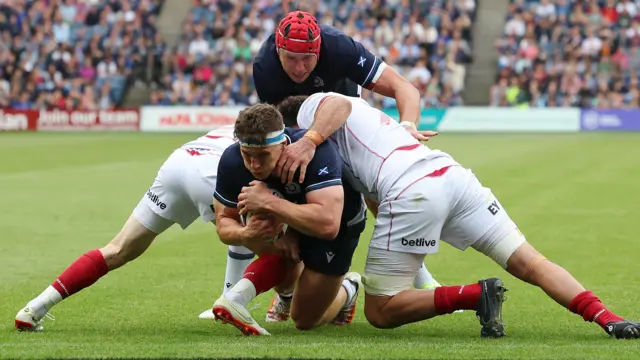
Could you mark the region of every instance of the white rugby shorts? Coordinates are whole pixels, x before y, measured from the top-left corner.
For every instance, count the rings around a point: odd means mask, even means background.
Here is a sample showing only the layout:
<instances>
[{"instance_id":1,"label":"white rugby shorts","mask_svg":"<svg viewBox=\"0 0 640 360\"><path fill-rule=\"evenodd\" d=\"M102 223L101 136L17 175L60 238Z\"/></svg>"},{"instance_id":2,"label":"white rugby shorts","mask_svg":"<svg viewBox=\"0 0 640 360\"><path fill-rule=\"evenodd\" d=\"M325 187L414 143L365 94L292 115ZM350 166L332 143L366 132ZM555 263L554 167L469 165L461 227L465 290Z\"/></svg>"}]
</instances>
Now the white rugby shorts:
<instances>
[{"instance_id":1,"label":"white rugby shorts","mask_svg":"<svg viewBox=\"0 0 640 360\"><path fill-rule=\"evenodd\" d=\"M426 254L434 253L438 251L441 240L460 250L464 250L470 246L490 257L504 267L509 256L526 240L517 230L517 227L490 189L483 186L471 171L459 165L455 165L427 173L423 170L427 167L417 163L395 183L378 208L378 213L365 268L364 284L366 292L381 295L392 295L410 286ZM387 291L391 284L399 285L394 291ZM401 284L399 277L406 277L406 284Z\"/></svg>"},{"instance_id":2,"label":"white rugby shorts","mask_svg":"<svg viewBox=\"0 0 640 360\"><path fill-rule=\"evenodd\" d=\"M177 149L172 153L159 170L153 184L146 192L133 212L133 216L151 231L159 234L177 222L184 230L200 216L204 222L213 221L215 217L212 206L216 183L217 169L220 156L213 154L192 155L184 149Z\"/></svg>"}]
</instances>

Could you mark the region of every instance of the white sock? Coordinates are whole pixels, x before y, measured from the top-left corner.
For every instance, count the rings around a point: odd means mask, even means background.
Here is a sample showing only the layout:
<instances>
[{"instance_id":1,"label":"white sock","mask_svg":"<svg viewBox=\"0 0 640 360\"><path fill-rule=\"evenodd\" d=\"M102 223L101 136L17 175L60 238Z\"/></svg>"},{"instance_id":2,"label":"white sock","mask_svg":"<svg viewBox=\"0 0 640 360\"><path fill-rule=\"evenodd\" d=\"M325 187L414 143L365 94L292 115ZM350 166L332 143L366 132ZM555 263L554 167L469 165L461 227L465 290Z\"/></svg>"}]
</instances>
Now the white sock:
<instances>
[{"instance_id":1,"label":"white sock","mask_svg":"<svg viewBox=\"0 0 640 360\"><path fill-rule=\"evenodd\" d=\"M228 246L228 256L225 275L225 283L223 291L223 294L230 290L243 276L246 269L254 257L254 254L247 248L240 246Z\"/></svg>"},{"instance_id":2,"label":"white sock","mask_svg":"<svg viewBox=\"0 0 640 360\"><path fill-rule=\"evenodd\" d=\"M245 307L256 297L256 289L253 283L247 279L243 278L238 281L236 285L223 295L226 299L239 304Z\"/></svg>"},{"instance_id":3,"label":"white sock","mask_svg":"<svg viewBox=\"0 0 640 360\"><path fill-rule=\"evenodd\" d=\"M429 272L423 262L414 280L414 288L418 289L422 289L425 285L432 284L435 280Z\"/></svg>"},{"instance_id":4,"label":"white sock","mask_svg":"<svg viewBox=\"0 0 640 360\"><path fill-rule=\"evenodd\" d=\"M347 298L345 304L347 304L351 302L356 293L356 288L354 284L350 281L346 279L344 279L342 285L345 289L347 293Z\"/></svg>"},{"instance_id":5,"label":"white sock","mask_svg":"<svg viewBox=\"0 0 640 360\"><path fill-rule=\"evenodd\" d=\"M31 306L36 315L40 317L44 316L52 307L64 299L62 297L60 294L53 286L49 285L42 293L28 303L29 306Z\"/></svg>"},{"instance_id":6,"label":"white sock","mask_svg":"<svg viewBox=\"0 0 640 360\"><path fill-rule=\"evenodd\" d=\"M292 299L293 293L291 292L287 293L277 293L281 300L284 301L291 301Z\"/></svg>"}]
</instances>

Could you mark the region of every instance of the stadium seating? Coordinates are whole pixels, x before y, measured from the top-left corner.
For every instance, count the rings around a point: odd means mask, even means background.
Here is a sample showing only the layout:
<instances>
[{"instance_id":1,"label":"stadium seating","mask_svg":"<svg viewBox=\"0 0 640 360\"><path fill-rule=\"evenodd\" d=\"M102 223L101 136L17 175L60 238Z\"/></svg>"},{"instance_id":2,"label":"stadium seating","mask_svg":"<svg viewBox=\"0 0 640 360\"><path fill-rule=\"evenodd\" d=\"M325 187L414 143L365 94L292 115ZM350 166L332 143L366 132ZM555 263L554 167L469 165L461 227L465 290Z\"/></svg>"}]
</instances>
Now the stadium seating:
<instances>
[{"instance_id":1,"label":"stadium seating","mask_svg":"<svg viewBox=\"0 0 640 360\"><path fill-rule=\"evenodd\" d=\"M154 47L153 41L158 40L154 24L164 0L2 0L0 4L0 108L10 106L17 109L38 109L47 108L70 109L108 109L119 104L127 86L146 68L145 54Z\"/></svg>"},{"instance_id":2,"label":"stadium seating","mask_svg":"<svg viewBox=\"0 0 640 360\"><path fill-rule=\"evenodd\" d=\"M453 106L462 104L460 93L464 90L465 65L471 61L471 26L475 16L475 0L448 1L444 0L424 0L415 2L411 9L408 1L372 1L331 0L327 1L311 1L313 9L299 8L312 11L320 22L335 26L362 43L372 52L394 66L420 90L424 107ZM253 85L251 62L261 44L274 30L277 22L288 9L288 3L282 4L278 0L234 1L194 0L194 6L184 24L180 44L166 59L170 73L163 77L152 94L149 104L233 105L252 104L258 101ZM366 94L367 98L378 106L391 107L395 105L395 100Z\"/></svg>"},{"instance_id":3,"label":"stadium seating","mask_svg":"<svg viewBox=\"0 0 640 360\"><path fill-rule=\"evenodd\" d=\"M640 1L595 0L585 1L563 0L519 0L510 2L504 36L495 43L499 54L498 65L499 73L491 92L491 106L547 107L570 106L577 107L614 108L639 107L638 71L640 67Z\"/></svg>"}]
</instances>

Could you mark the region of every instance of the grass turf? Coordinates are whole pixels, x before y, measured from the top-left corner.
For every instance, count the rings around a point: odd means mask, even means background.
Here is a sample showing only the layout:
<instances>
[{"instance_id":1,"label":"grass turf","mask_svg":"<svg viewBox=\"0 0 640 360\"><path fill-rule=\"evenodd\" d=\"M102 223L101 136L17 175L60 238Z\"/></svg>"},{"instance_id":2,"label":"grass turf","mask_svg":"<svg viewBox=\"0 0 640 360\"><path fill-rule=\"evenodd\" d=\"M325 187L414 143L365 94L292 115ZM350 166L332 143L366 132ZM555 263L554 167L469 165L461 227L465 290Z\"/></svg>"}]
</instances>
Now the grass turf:
<instances>
[{"instance_id":1,"label":"grass turf","mask_svg":"<svg viewBox=\"0 0 640 360\"><path fill-rule=\"evenodd\" d=\"M212 304L222 291L227 249L217 240L213 226L198 221L184 232L175 226L160 237L143 256L52 309L57 321L45 321L45 333L16 333L13 328L14 314L52 282L59 273L85 251L104 246L121 227L172 149L193 138L194 134L33 134L0 134L0 358L87 357L205 357L392 358L533 358L538 359L639 358L640 341L612 341L597 325L588 323L549 300L542 291L520 282L474 250L460 252L444 244L440 253L427 259L430 271L444 284L471 283L485 277L500 276L510 290L504 311L508 337L497 340L480 340L478 323L473 312L449 315L391 330L377 330L366 323L361 304L353 325L340 328L330 326L303 333L295 330L291 324L265 324L263 320L272 294L260 295L254 317L272 333L272 337L246 338L230 326L197 319L197 315ZM491 188L532 244L552 260L564 266L616 312L640 320L640 308L635 300L640 283L637 257L640 247L637 237L638 228L640 134L520 135L442 135L428 144L453 154L462 164L474 170L484 185ZM353 269L362 272L371 228L371 221L354 258Z\"/></svg>"}]
</instances>

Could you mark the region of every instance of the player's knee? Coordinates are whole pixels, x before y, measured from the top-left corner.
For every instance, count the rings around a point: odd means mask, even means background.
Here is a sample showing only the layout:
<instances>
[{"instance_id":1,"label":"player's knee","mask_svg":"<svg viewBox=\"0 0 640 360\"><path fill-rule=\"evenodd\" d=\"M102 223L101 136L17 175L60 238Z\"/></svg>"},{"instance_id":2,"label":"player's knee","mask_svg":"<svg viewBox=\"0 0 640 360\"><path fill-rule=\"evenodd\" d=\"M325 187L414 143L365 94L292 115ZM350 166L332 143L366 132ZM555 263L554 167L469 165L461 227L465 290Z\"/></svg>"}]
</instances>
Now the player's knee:
<instances>
[{"instance_id":1,"label":"player's knee","mask_svg":"<svg viewBox=\"0 0 640 360\"><path fill-rule=\"evenodd\" d=\"M290 315L296 329L303 331L306 330L310 330L315 327L322 317L322 312L315 311L315 309L311 309L308 307L304 307L304 311L299 311L303 309L300 307L293 307Z\"/></svg>"},{"instance_id":2,"label":"player's knee","mask_svg":"<svg viewBox=\"0 0 640 360\"><path fill-rule=\"evenodd\" d=\"M375 306L365 306L365 317L369 323L371 325L379 329L388 329L396 327L384 313L381 307Z\"/></svg>"},{"instance_id":3,"label":"player's knee","mask_svg":"<svg viewBox=\"0 0 640 360\"><path fill-rule=\"evenodd\" d=\"M305 319L295 318L294 320L293 318L294 325L297 330L304 331L313 329L315 327L316 323L315 321L310 321L310 319Z\"/></svg>"}]
</instances>

